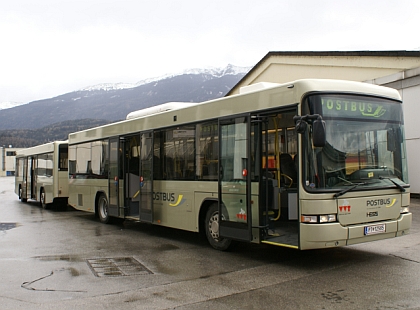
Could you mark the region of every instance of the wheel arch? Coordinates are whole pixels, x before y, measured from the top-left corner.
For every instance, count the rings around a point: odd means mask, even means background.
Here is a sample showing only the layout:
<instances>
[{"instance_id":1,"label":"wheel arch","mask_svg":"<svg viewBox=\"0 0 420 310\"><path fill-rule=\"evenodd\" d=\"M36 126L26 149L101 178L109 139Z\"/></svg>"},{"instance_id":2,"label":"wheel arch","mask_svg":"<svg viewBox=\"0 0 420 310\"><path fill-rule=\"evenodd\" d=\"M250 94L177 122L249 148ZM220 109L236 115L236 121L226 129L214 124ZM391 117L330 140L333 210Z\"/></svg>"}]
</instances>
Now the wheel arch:
<instances>
[{"instance_id":1,"label":"wheel arch","mask_svg":"<svg viewBox=\"0 0 420 310\"><path fill-rule=\"evenodd\" d=\"M204 233L205 235L205 229L204 225L207 211L212 204L217 204L219 200L210 198L209 199L205 199L202 203L200 207L199 216L198 221L199 219L199 233Z\"/></svg>"}]
</instances>

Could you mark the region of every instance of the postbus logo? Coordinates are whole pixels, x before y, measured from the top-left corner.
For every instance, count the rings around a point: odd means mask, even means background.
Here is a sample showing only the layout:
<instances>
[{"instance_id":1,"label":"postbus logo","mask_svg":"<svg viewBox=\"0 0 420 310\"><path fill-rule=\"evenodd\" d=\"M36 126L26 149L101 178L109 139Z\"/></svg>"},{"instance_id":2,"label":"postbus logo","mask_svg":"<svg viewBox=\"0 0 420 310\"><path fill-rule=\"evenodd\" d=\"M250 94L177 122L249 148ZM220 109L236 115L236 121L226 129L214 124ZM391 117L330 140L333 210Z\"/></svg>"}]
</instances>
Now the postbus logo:
<instances>
[{"instance_id":1,"label":"postbus logo","mask_svg":"<svg viewBox=\"0 0 420 310\"><path fill-rule=\"evenodd\" d=\"M177 197L175 193L158 192L154 192L153 195L153 200L158 201L160 201L169 202L169 206L174 207L176 207L182 205L186 200L181 193Z\"/></svg>"},{"instance_id":2,"label":"postbus logo","mask_svg":"<svg viewBox=\"0 0 420 310\"><path fill-rule=\"evenodd\" d=\"M397 199L396 198L390 199L392 198L384 198L380 199L368 200L366 201L366 205L367 207L380 206L384 206L387 208L394 206L397 201Z\"/></svg>"}]
</instances>

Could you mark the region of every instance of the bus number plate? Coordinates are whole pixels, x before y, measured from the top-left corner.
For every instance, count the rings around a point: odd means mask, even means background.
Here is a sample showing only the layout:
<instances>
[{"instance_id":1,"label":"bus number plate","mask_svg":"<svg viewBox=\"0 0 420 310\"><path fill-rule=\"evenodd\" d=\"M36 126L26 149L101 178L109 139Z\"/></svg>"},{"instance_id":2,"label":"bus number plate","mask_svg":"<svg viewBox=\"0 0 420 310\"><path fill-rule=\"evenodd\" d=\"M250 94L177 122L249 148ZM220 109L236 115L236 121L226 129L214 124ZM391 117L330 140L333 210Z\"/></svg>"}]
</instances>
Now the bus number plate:
<instances>
[{"instance_id":1,"label":"bus number plate","mask_svg":"<svg viewBox=\"0 0 420 310\"><path fill-rule=\"evenodd\" d=\"M379 224L377 225L365 226L364 229L364 234L367 235L377 234L381 233L385 233L386 231L386 225L384 224Z\"/></svg>"}]
</instances>

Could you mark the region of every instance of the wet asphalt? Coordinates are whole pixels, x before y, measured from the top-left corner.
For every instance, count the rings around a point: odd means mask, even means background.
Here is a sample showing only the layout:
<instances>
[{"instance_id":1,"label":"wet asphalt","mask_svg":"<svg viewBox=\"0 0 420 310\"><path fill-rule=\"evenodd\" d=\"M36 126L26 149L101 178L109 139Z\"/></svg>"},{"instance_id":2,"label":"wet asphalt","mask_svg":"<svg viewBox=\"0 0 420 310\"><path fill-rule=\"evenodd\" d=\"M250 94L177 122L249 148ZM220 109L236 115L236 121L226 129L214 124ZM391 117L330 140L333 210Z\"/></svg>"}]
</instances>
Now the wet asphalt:
<instances>
[{"instance_id":1,"label":"wet asphalt","mask_svg":"<svg viewBox=\"0 0 420 310\"><path fill-rule=\"evenodd\" d=\"M106 225L102 224L92 215L68 208L56 210L44 210L35 202L21 203L14 192L14 179L10 177L1 177L0 185L0 309L245 309L420 309L420 199L412 199L413 224L410 234L403 237L341 248L309 251L301 251L271 246L248 244L238 244L231 252L220 252L212 249L199 234L122 220Z\"/></svg>"}]
</instances>

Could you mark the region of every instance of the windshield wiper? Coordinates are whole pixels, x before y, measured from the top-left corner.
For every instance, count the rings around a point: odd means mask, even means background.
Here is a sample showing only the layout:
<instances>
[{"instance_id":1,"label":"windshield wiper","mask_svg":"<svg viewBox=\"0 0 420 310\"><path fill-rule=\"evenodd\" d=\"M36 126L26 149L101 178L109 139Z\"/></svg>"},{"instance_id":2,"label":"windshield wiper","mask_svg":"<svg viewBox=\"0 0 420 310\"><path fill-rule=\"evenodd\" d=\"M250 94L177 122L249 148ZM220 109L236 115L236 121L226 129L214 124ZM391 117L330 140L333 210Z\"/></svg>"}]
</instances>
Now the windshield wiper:
<instances>
[{"instance_id":1,"label":"windshield wiper","mask_svg":"<svg viewBox=\"0 0 420 310\"><path fill-rule=\"evenodd\" d=\"M400 189L401 192L405 192L406 191L404 187L399 184L392 179L387 177L380 176L379 179L381 180L386 179L390 181L399 189Z\"/></svg>"},{"instance_id":2,"label":"windshield wiper","mask_svg":"<svg viewBox=\"0 0 420 310\"><path fill-rule=\"evenodd\" d=\"M363 182L359 183L355 183L349 182L350 183L354 184L354 185L337 193L333 195L333 198L337 198L352 190L361 185L365 185L369 183Z\"/></svg>"}]
</instances>

